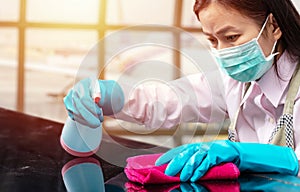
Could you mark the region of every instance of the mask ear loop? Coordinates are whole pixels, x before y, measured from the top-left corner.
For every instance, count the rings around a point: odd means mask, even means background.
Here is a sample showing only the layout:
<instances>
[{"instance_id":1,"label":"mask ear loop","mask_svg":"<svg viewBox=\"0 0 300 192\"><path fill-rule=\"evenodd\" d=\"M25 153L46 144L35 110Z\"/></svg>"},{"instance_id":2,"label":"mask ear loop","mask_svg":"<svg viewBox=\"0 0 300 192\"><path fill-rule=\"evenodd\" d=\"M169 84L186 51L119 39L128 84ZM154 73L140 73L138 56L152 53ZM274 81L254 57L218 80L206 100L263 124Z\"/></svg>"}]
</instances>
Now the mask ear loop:
<instances>
[{"instance_id":1,"label":"mask ear loop","mask_svg":"<svg viewBox=\"0 0 300 192\"><path fill-rule=\"evenodd\" d=\"M273 53L275 50L277 44L277 40L276 40L271 51L270 57L271 56L275 56L279 54L279 52Z\"/></svg>"},{"instance_id":2,"label":"mask ear loop","mask_svg":"<svg viewBox=\"0 0 300 192\"><path fill-rule=\"evenodd\" d=\"M265 21L257 37L257 41L258 40L263 32L266 25L269 19L270 15L269 14Z\"/></svg>"},{"instance_id":3,"label":"mask ear loop","mask_svg":"<svg viewBox=\"0 0 300 192\"><path fill-rule=\"evenodd\" d=\"M265 21L258 35L257 40L258 42L258 40L261 36L264 30L264 28L265 28L270 16L269 14ZM277 44L277 40L276 40L271 51L271 54L267 57L273 57L279 54L279 52L273 53L275 50Z\"/></svg>"}]
</instances>

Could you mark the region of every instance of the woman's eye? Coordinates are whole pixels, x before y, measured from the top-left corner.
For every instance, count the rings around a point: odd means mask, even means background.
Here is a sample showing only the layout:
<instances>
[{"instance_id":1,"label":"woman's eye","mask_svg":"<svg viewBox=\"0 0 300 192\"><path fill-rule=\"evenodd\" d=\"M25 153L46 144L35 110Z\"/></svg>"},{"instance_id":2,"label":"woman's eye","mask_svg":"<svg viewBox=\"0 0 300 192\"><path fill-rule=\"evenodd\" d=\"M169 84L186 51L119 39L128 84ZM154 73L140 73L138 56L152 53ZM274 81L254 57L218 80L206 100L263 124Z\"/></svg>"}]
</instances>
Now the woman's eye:
<instances>
[{"instance_id":1,"label":"woman's eye","mask_svg":"<svg viewBox=\"0 0 300 192\"><path fill-rule=\"evenodd\" d=\"M210 45L215 46L217 44L217 40L213 38L208 38L208 41L212 44Z\"/></svg>"},{"instance_id":2,"label":"woman's eye","mask_svg":"<svg viewBox=\"0 0 300 192\"><path fill-rule=\"evenodd\" d=\"M231 36L226 36L226 40L229 41L234 41L240 36L238 35L229 35Z\"/></svg>"}]
</instances>

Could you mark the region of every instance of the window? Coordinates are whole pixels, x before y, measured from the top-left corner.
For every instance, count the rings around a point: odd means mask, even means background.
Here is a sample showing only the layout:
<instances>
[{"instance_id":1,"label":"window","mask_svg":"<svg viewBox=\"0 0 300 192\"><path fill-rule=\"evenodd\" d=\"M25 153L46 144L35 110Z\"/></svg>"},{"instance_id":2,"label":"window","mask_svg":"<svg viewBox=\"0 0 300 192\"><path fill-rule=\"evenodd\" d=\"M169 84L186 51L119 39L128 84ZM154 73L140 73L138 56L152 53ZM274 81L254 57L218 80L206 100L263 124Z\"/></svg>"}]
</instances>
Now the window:
<instances>
[{"instance_id":1,"label":"window","mask_svg":"<svg viewBox=\"0 0 300 192\"><path fill-rule=\"evenodd\" d=\"M106 61L106 78L113 79L124 78L124 76L130 76L140 80L152 77L153 78L161 78L165 80L170 80L174 79L174 69L170 68L173 63L173 50L172 46L173 42L173 37L171 33L161 31L135 31L129 29L134 29L134 27L126 30L108 33L105 39ZM154 42L160 42L157 44L151 44ZM164 68L169 68L169 70L164 70Z\"/></svg>"},{"instance_id":2,"label":"window","mask_svg":"<svg viewBox=\"0 0 300 192\"><path fill-rule=\"evenodd\" d=\"M193 9L194 1L189 0L185 0L183 4L182 16L182 20L181 21L183 26L186 27L195 27L200 28L201 25L197 19L196 15L194 14Z\"/></svg>"},{"instance_id":3,"label":"window","mask_svg":"<svg viewBox=\"0 0 300 192\"><path fill-rule=\"evenodd\" d=\"M173 21L174 7L174 0L153 1L145 0L108 0L107 3L107 18L106 22L109 24L122 25L149 24L172 25ZM161 15L157 16L157 14L158 13Z\"/></svg>"},{"instance_id":4,"label":"window","mask_svg":"<svg viewBox=\"0 0 300 192\"><path fill-rule=\"evenodd\" d=\"M19 18L19 8L20 4L19 0L8 0L10 1L4 0L0 0L0 21L17 21Z\"/></svg>"},{"instance_id":5,"label":"window","mask_svg":"<svg viewBox=\"0 0 300 192\"><path fill-rule=\"evenodd\" d=\"M99 0L83 0L85 1L79 0L27 0L27 20L33 22L41 22L64 23L79 23L84 24L89 23L96 24L98 21L99 4Z\"/></svg>"},{"instance_id":6,"label":"window","mask_svg":"<svg viewBox=\"0 0 300 192\"><path fill-rule=\"evenodd\" d=\"M84 58L97 40L97 31L79 30L69 30L47 29L28 29L26 32L26 42L25 83L25 113L46 117L55 120L59 119L63 120L66 115L62 101L62 99L66 93L74 84L74 79L78 74L79 68Z\"/></svg>"},{"instance_id":7,"label":"window","mask_svg":"<svg viewBox=\"0 0 300 192\"><path fill-rule=\"evenodd\" d=\"M8 0L0 0L0 44L1 48L0 57L0 88L0 106L20 111L58 121L64 122L67 115L65 111L62 98L73 84L75 80L86 74L81 71L87 69L87 73L99 73L100 68L106 65L104 77L111 79L119 78L123 75L130 76L134 75L138 78L146 78L141 73L154 77L159 75L164 80L170 80L180 76L182 60L176 49L180 47L180 39L177 33L167 28L175 25L186 30L191 30L194 25L191 20L193 13L189 13L189 9L193 4L188 0L166 0L162 1L140 0L51 0ZM163 42L171 47L141 44L130 47L132 42L142 42L146 39L155 37L156 42ZM176 14L180 16L183 11L182 26L178 25ZM105 42L103 47L99 48L97 42ZM163 69L167 72L162 75L157 73ZM114 52L122 47L121 52ZM131 28L138 24L138 28ZM150 64L152 70L148 70ZM179 6L182 2L184 6Z\"/></svg>"},{"instance_id":8,"label":"window","mask_svg":"<svg viewBox=\"0 0 300 192\"><path fill-rule=\"evenodd\" d=\"M1 68L0 73L0 106L2 106L9 109L15 109L16 105L17 85L17 49L18 33L16 29L14 28L0 28L0 68Z\"/></svg>"}]
</instances>

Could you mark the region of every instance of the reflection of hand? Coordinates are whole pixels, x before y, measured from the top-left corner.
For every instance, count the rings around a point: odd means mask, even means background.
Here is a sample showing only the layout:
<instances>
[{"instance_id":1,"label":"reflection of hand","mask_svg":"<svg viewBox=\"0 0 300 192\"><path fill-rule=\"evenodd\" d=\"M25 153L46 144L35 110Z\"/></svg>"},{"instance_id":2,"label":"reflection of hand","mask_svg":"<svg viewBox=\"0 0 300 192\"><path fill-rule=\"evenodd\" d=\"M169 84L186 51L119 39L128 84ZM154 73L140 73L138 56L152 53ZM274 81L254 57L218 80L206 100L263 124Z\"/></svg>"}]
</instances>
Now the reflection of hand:
<instances>
[{"instance_id":1,"label":"reflection of hand","mask_svg":"<svg viewBox=\"0 0 300 192\"><path fill-rule=\"evenodd\" d=\"M240 187L241 191L283 191L296 192L300 191L300 178L295 176L280 174L248 174L246 175L242 175L238 180L239 184L240 182Z\"/></svg>"},{"instance_id":2,"label":"reflection of hand","mask_svg":"<svg viewBox=\"0 0 300 192\"><path fill-rule=\"evenodd\" d=\"M168 176L173 176L181 171L180 177L181 181L186 181L190 179L193 183L200 178L213 166L217 165L224 162L233 162L239 167L240 171L267 172L276 172L295 175L298 173L298 163L297 158L294 152L291 148L278 146L267 144L245 143L232 142L228 140L203 143L195 143L183 145L170 150L163 155L156 161L156 165L161 165L169 162L169 164L165 172Z\"/></svg>"},{"instance_id":3,"label":"reflection of hand","mask_svg":"<svg viewBox=\"0 0 300 192\"><path fill-rule=\"evenodd\" d=\"M181 182L180 187L181 192L191 192L189 191L198 192L209 192L206 188L201 185L197 183L182 183Z\"/></svg>"},{"instance_id":4,"label":"reflection of hand","mask_svg":"<svg viewBox=\"0 0 300 192\"><path fill-rule=\"evenodd\" d=\"M192 191L199 192L218 192L222 191L231 192L240 192L240 186L238 182L236 181L222 180L224 181L211 181L195 183L180 183L180 191L179 188L171 191L173 192L179 191L184 192L188 192Z\"/></svg>"},{"instance_id":5,"label":"reflection of hand","mask_svg":"<svg viewBox=\"0 0 300 192\"><path fill-rule=\"evenodd\" d=\"M111 115L118 112L123 108L124 102L124 97L123 92L119 85L115 81L111 80L92 80L92 78L86 78L76 83L73 89L69 91L67 95L64 99L64 103L69 115L73 120L89 127L94 128L99 127L103 119L103 115ZM101 99L96 104L92 96L95 91L95 87L99 89ZM103 108L103 113L101 112Z\"/></svg>"},{"instance_id":6,"label":"reflection of hand","mask_svg":"<svg viewBox=\"0 0 300 192\"><path fill-rule=\"evenodd\" d=\"M238 182L236 181L224 180L220 181L208 181L193 183L173 183L169 184L151 185L141 185L137 183L132 182L128 182L125 184L126 190L128 192L134 192L138 191L149 192L166 191L171 192L188 192L192 191L199 192L218 192L222 191L231 192L240 192L240 187Z\"/></svg>"}]
</instances>

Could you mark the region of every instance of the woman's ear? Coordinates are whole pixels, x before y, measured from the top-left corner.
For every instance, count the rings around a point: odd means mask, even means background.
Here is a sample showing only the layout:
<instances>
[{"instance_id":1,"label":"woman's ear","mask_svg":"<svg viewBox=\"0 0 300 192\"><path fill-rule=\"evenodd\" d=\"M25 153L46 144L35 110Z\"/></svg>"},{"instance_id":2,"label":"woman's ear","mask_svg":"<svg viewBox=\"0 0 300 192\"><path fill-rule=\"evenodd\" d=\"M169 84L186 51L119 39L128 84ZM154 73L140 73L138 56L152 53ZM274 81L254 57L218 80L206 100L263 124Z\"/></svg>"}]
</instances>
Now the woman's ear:
<instances>
[{"instance_id":1,"label":"woman's ear","mask_svg":"<svg viewBox=\"0 0 300 192\"><path fill-rule=\"evenodd\" d=\"M272 30L272 36L273 36L275 40L279 40L282 35L282 32L275 18L271 12L269 19L270 19L270 26Z\"/></svg>"}]
</instances>

